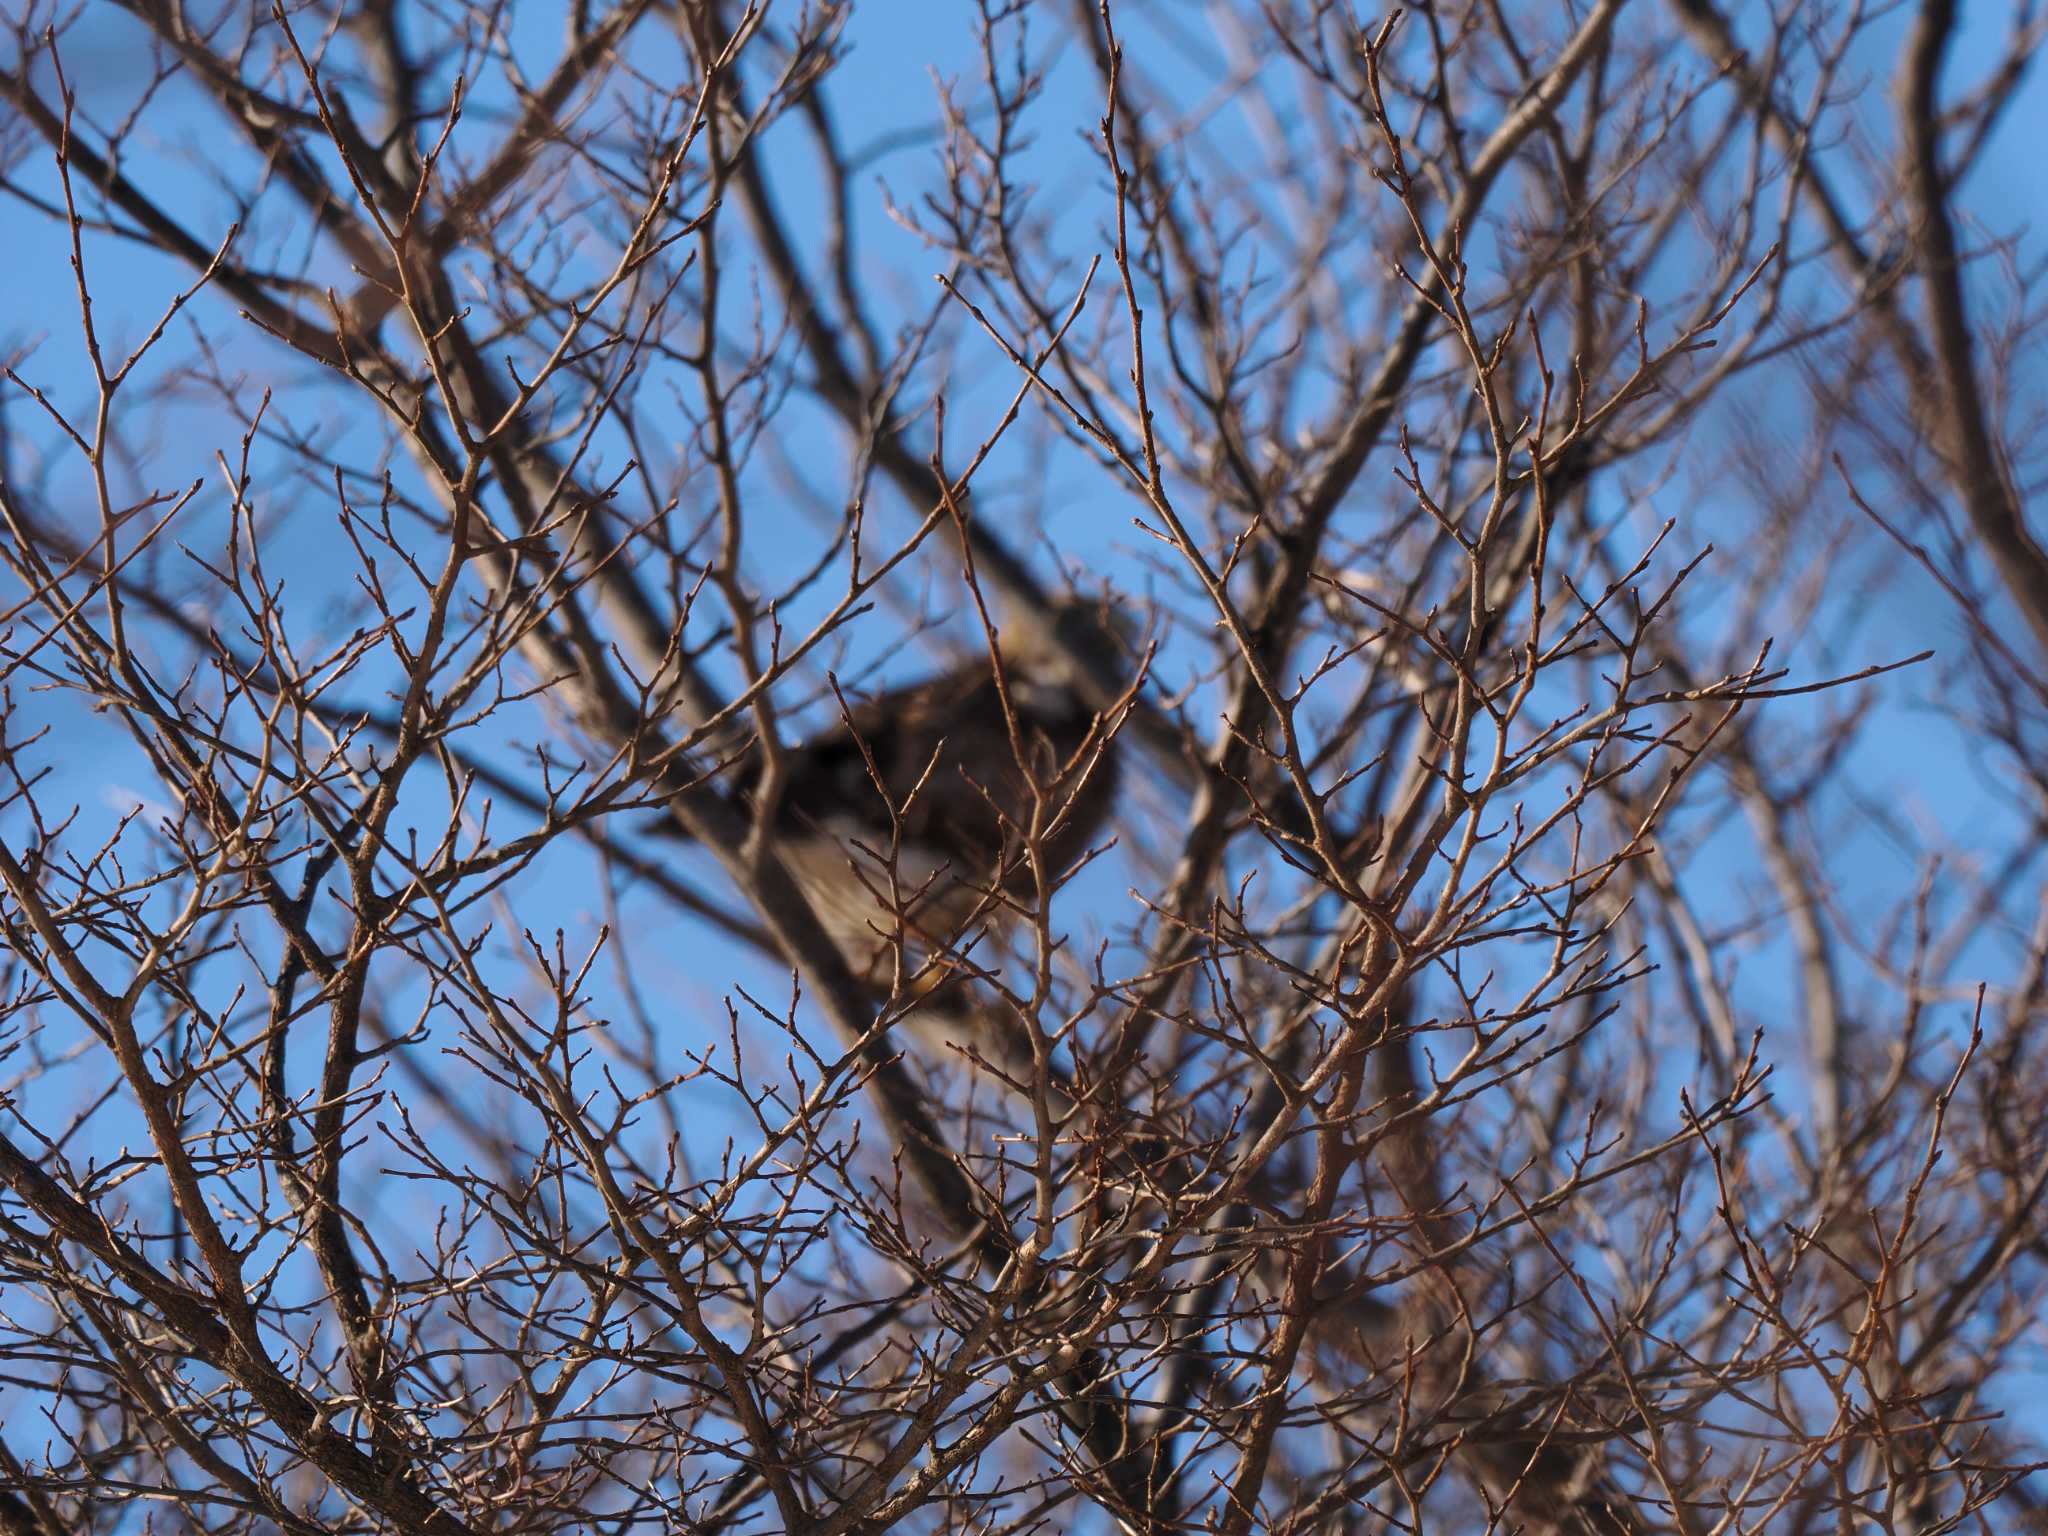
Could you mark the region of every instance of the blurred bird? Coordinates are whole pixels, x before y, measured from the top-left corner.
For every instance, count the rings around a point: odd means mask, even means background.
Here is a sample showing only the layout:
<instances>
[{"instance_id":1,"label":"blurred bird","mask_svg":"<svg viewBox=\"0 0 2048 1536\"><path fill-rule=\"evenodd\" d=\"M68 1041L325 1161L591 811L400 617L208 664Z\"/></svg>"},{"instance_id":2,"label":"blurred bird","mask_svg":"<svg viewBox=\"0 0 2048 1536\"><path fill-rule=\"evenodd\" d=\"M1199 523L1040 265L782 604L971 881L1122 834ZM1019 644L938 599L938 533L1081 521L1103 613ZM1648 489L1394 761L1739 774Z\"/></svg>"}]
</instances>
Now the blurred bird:
<instances>
[{"instance_id":1,"label":"blurred bird","mask_svg":"<svg viewBox=\"0 0 2048 1536\"><path fill-rule=\"evenodd\" d=\"M790 750L773 824L778 852L847 962L878 998L909 1002L901 1024L930 1048L978 1051L1005 1070L1029 1063L1028 1043L992 1017L1009 1012L992 999L977 999L959 974L964 967L999 965L983 936L1000 937L1037 906L1040 877L1050 890L1086 854L1113 809L1119 772L1114 720L1100 716L1083 697L1065 650L1050 642L1050 629L1106 646L1119 643L1120 625L1103 623L1099 606L1059 604L1054 625L1006 628L997 641L1000 671L985 652L936 677L851 706L837 723Z\"/></svg>"}]
</instances>

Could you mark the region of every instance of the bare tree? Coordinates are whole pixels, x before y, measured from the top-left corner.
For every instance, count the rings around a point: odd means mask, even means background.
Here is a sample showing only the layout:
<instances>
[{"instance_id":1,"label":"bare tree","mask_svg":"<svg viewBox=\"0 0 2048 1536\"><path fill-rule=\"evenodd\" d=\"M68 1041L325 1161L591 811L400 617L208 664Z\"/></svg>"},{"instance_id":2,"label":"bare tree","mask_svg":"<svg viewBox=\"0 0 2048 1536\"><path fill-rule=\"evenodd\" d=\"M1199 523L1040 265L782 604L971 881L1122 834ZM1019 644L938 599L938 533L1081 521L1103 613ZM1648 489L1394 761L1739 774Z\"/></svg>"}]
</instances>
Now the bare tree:
<instances>
[{"instance_id":1,"label":"bare tree","mask_svg":"<svg viewBox=\"0 0 2048 1536\"><path fill-rule=\"evenodd\" d=\"M2038 1529L2048 1067L2031 1039L2048 998L2048 560L2027 516L2038 456L2037 236L2008 205L2044 18L2017 0L2004 33L1946 0L1721 8L1710 0L1480 1L1366 17L1324 0L498 4L483 0L9 0L0 163L11 208L0 507L14 592L0 601L0 1359L0 1532L175 1531L1115 1531L1934 1532Z\"/></svg>"}]
</instances>

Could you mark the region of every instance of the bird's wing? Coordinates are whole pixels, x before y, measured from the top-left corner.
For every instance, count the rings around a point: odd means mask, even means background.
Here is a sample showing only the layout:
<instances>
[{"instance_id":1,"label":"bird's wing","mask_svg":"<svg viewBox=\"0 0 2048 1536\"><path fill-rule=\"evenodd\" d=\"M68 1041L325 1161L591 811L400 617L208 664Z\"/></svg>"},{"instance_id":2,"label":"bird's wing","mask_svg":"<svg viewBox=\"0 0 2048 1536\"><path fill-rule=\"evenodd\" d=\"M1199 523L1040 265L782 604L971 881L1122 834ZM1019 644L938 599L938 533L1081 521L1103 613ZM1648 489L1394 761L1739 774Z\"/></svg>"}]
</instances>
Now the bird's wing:
<instances>
[{"instance_id":1,"label":"bird's wing","mask_svg":"<svg viewBox=\"0 0 2048 1536\"><path fill-rule=\"evenodd\" d=\"M961 765L1010 754L1008 735L992 680L986 670L965 669L890 692L851 707L839 721L814 735L792 752L783 815L812 823L827 815L887 823L876 781L900 810L910 799L910 831L975 810L952 803L963 795L975 797L983 823L990 815L960 771Z\"/></svg>"}]
</instances>

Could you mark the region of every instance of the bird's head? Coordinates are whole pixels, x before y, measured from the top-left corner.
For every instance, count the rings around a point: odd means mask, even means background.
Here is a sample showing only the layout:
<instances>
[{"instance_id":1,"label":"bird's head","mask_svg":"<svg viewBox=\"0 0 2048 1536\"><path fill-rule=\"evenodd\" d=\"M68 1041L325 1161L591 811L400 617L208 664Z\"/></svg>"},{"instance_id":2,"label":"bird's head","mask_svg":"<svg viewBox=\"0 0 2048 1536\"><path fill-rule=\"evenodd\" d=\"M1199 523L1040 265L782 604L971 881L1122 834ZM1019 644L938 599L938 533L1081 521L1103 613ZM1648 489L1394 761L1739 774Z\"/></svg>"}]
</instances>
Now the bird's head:
<instances>
[{"instance_id":1,"label":"bird's head","mask_svg":"<svg viewBox=\"0 0 2048 1536\"><path fill-rule=\"evenodd\" d=\"M1080 695L1096 710L1108 708L1124 692L1143 655L1144 628L1134 611L1113 597L1095 597L1072 593L1058 596L1039 609L1014 610L1006 617L997 641L1010 687Z\"/></svg>"}]
</instances>

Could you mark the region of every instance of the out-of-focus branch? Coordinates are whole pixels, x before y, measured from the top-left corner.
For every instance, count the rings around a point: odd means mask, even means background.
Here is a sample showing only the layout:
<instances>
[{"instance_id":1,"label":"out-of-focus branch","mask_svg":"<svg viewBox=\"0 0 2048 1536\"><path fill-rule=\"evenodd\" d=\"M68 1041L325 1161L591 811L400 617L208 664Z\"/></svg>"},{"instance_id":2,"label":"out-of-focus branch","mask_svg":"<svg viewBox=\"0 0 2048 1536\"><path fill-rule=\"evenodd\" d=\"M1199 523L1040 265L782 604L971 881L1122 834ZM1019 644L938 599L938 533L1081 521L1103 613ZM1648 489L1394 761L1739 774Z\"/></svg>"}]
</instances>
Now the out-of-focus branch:
<instances>
[{"instance_id":1,"label":"out-of-focus branch","mask_svg":"<svg viewBox=\"0 0 2048 1536\"><path fill-rule=\"evenodd\" d=\"M1725 14L1710 0L1669 0L1690 39L1707 58L1729 75L1778 142L1797 158L1793 170L1798 188L1894 355L1898 371L1973 529L2040 646L2048 650L2048 554L2031 533L1985 410L1964 294L1961 257L1948 204L1954 189L1943 164L1943 115L1936 95L1942 64L1952 37L1957 9L1951 0L1925 0L1900 63L1898 93L1907 185L1913 212L1914 263L1927 297L1928 333L1922 336L1899 304L1890 273L1872 256L1822 167L1812 161L1812 142L1777 101L1774 85L1738 44Z\"/></svg>"},{"instance_id":2,"label":"out-of-focus branch","mask_svg":"<svg viewBox=\"0 0 2048 1536\"><path fill-rule=\"evenodd\" d=\"M1953 0L1923 0L1900 64L1899 101L1920 279L1926 298L1934 376L1920 380L1922 405L1944 463L1971 524L2043 650L2048 652L2048 555L2029 528L2004 453L1993 432L1979 378L1975 347L1964 295L1962 259L1949 206L1952 184L1945 173L1938 88L1943 61L1953 39L1958 9Z\"/></svg>"}]
</instances>

